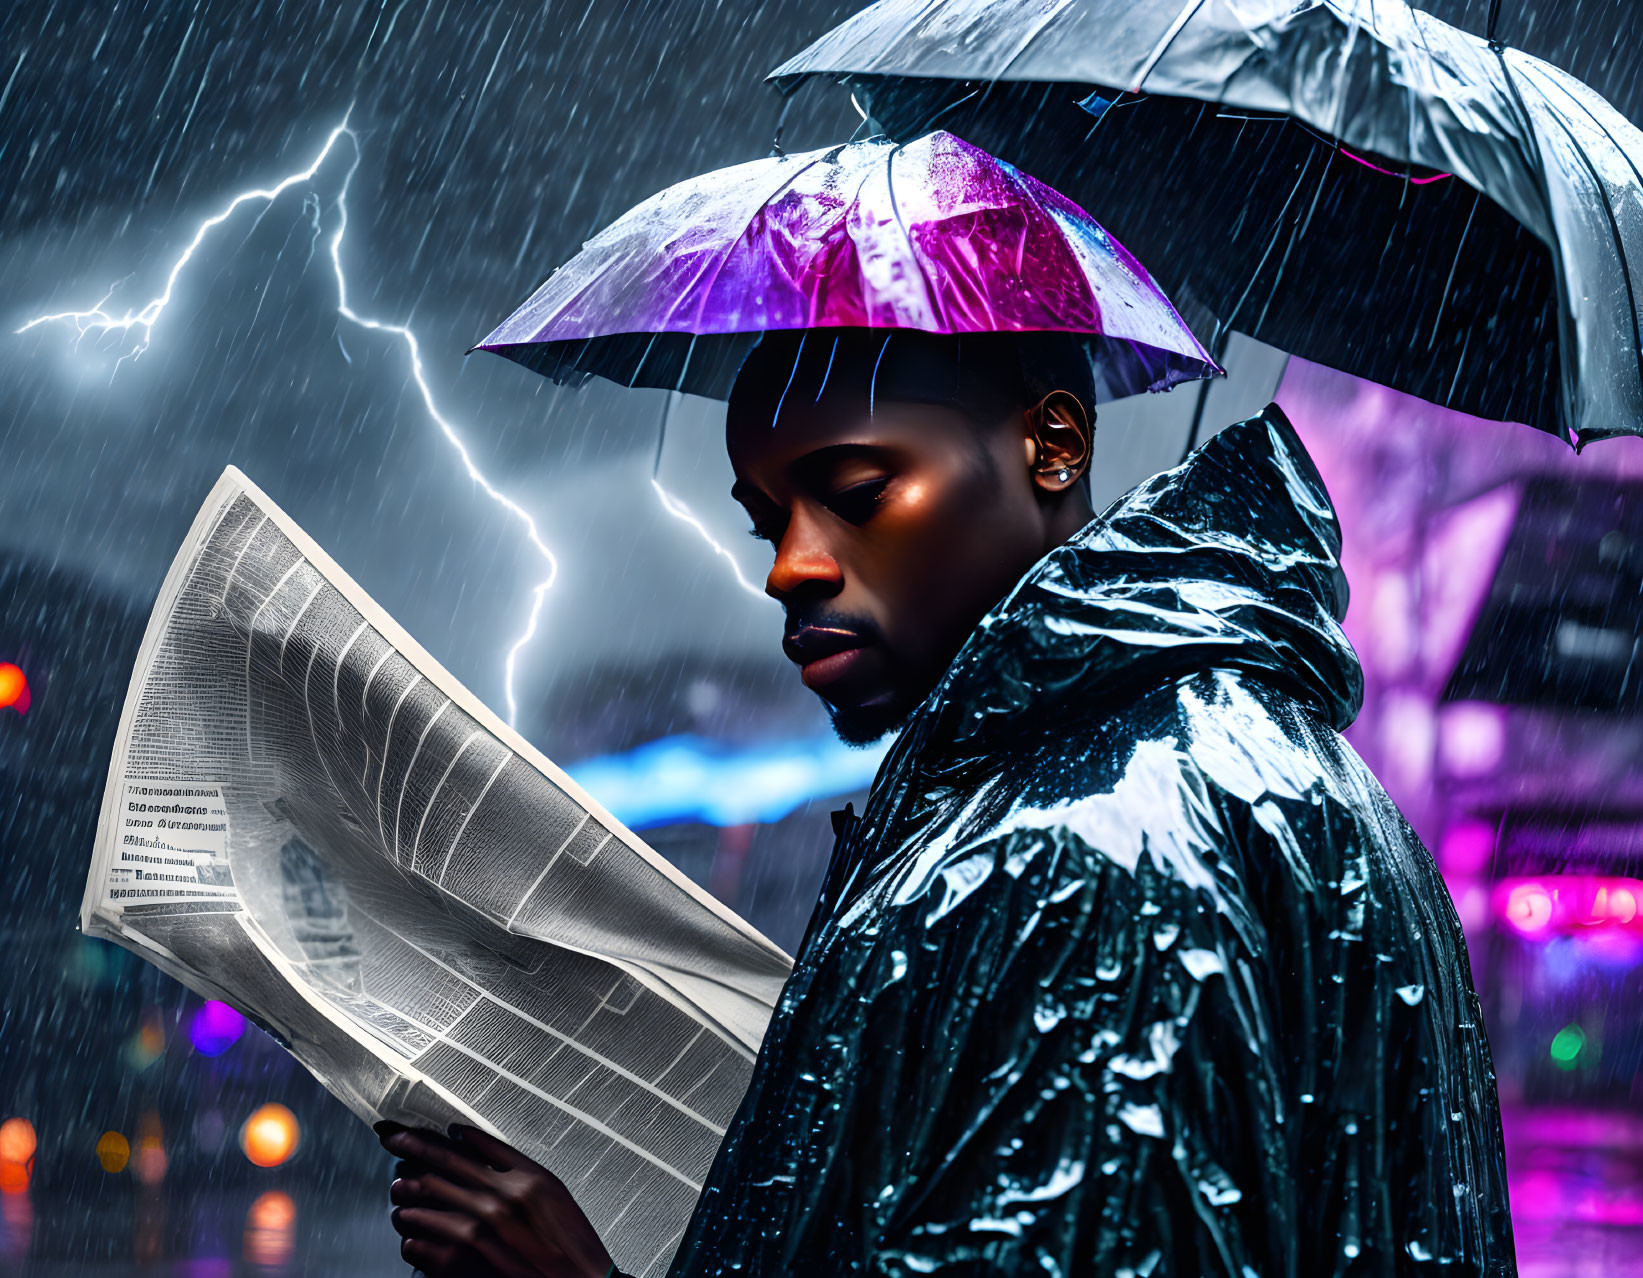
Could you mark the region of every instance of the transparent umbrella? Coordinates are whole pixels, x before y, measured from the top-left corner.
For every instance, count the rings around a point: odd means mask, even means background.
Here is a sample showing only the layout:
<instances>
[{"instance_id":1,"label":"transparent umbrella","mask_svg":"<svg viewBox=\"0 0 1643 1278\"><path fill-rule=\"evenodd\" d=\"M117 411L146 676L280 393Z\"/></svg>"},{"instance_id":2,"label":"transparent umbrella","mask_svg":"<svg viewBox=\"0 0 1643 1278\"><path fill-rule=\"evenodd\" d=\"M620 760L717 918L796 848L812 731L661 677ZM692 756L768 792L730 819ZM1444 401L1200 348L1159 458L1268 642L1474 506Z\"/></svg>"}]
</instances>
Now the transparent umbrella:
<instances>
[{"instance_id":1,"label":"transparent umbrella","mask_svg":"<svg viewBox=\"0 0 1643 1278\"><path fill-rule=\"evenodd\" d=\"M620 383L726 397L742 358L765 330L895 327L947 334L1048 331L1085 333L1100 399L1119 398L1220 371L1144 268L1088 215L1052 189L950 133L935 132L902 146L879 137L804 154L778 155L708 173L668 188L635 207L592 240L479 345L564 383L600 375Z\"/></svg>"}]
</instances>

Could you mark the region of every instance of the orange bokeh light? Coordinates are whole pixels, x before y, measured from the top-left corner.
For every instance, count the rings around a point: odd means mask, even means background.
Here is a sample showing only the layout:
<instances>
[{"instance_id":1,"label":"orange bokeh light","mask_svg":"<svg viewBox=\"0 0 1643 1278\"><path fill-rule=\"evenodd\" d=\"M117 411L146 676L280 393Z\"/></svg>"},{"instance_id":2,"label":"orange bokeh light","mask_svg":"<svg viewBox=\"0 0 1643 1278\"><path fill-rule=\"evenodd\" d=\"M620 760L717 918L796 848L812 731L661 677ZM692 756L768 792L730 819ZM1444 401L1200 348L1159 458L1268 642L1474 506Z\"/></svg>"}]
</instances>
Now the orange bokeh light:
<instances>
[{"instance_id":1,"label":"orange bokeh light","mask_svg":"<svg viewBox=\"0 0 1643 1278\"><path fill-rule=\"evenodd\" d=\"M112 1174L121 1172L126 1168L130 1157L130 1144L121 1132L111 1130L105 1132L98 1140L96 1150L98 1160L104 1171Z\"/></svg>"},{"instance_id":2,"label":"orange bokeh light","mask_svg":"<svg viewBox=\"0 0 1643 1278\"><path fill-rule=\"evenodd\" d=\"M0 1124L0 1162L25 1163L34 1155L37 1145L36 1132L29 1120L21 1117L11 1117Z\"/></svg>"},{"instance_id":3,"label":"orange bokeh light","mask_svg":"<svg viewBox=\"0 0 1643 1278\"><path fill-rule=\"evenodd\" d=\"M260 1167L273 1167L282 1164L296 1151L300 1138L300 1129L295 1116L288 1108L277 1103L269 1103L260 1107L249 1116L240 1132L241 1147L249 1161Z\"/></svg>"},{"instance_id":4,"label":"orange bokeh light","mask_svg":"<svg viewBox=\"0 0 1643 1278\"><path fill-rule=\"evenodd\" d=\"M281 1268L289 1264L295 1251L295 1234L296 1206L290 1195L282 1191L275 1190L263 1193L253 1202L248 1212L243 1243L244 1257L249 1263L267 1268Z\"/></svg>"},{"instance_id":5,"label":"orange bokeh light","mask_svg":"<svg viewBox=\"0 0 1643 1278\"><path fill-rule=\"evenodd\" d=\"M28 1188L33 1168L33 1159L37 1145L35 1129L27 1119L15 1115L0 1124L0 1194L12 1195L24 1193Z\"/></svg>"},{"instance_id":6,"label":"orange bokeh light","mask_svg":"<svg viewBox=\"0 0 1643 1278\"><path fill-rule=\"evenodd\" d=\"M28 685L26 677L19 667L9 662L0 663L0 708L15 706L22 712L28 708Z\"/></svg>"},{"instance_id":7,"label":"orange bokeh light","mask_svg":"<svg viewBox=\"0 0 1643 1278\"><path fill-rule=\"evenodd\" d=\"M151 1186L157 1185L163 1180L168 1168L168 1157L164 1148L162 1123L157 1112L149 1109L139 1119L138 1135L131 1156L131 1170L140 1183Z\"/></svg>"},{"instance_id":8,"label":"orange bokeh light","mask_svg":"<svg viewBox=\"0 0 1643 1278\"><path fill-rule=\"evenodd\" d=\"M248 1213L248 1224L255 1228L272 1230L287 1229L294 1224L296 1213L295 1203L289 1194L276 1190L263 1193L253 1202Z\"/></svg>"}]
</instances>

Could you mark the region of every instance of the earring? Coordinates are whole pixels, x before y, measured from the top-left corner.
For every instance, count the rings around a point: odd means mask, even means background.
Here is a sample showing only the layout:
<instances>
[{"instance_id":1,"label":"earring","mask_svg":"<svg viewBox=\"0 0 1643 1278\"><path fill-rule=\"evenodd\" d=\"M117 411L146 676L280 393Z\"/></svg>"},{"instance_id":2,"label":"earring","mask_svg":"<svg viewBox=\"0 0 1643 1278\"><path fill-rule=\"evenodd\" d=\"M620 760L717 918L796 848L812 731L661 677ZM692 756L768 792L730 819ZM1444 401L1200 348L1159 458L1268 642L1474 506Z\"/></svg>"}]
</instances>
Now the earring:
<instances>
[{"instance_id":1,"label":"earring","mask_svg":"<svg viewBox=\"0 0 1643 1278\"><path fill-rule=\"evenodd\" d=\"M1068 468L1062 467L1058 472L1058 480L1063 483L1067 482L1070 477Z\"/></svg>"}]
</instances>

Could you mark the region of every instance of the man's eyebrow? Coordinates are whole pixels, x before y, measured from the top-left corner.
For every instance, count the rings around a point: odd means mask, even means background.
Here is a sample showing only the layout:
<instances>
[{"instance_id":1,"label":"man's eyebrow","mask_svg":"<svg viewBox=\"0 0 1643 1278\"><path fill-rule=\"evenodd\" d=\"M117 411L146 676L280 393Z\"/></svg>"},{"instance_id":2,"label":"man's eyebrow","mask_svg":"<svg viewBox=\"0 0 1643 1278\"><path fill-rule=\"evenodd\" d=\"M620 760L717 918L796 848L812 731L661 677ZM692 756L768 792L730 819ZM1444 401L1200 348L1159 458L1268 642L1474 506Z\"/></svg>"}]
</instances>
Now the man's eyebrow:
<instances>
[{"instance_id":1,"label":"man's eyebrow","mask_svg":"<svg viewBox=\"0 0 1643 1278\"><path fill-rule=\"evenodd\" d=\"M867 441L848 441L819 447L796 459L789 467L790 472L806 478L824 471L832 464L857 457L879 458L886 452L883 445Z\"/></svg>"}]
</instances>

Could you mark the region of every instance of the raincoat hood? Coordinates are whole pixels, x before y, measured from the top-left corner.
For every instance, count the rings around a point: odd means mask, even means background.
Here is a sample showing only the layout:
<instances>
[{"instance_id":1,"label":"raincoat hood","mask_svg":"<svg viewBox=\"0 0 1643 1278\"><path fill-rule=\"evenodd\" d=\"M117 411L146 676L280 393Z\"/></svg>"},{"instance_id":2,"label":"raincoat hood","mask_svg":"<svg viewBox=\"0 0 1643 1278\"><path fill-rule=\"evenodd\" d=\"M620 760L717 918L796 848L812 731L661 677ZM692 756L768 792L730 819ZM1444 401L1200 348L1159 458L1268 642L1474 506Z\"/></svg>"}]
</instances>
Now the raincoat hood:
<instances>
[{"instance_id":1,"label":"raincoat hood","mask_svg":"<svg viewBox=\"0 0 1643 1278\"><path fill-rule=\"evenodd\" d=\"M1260 417L1220 432L1179 466L1139 485L1035 566L971 635L928 702L935 720L926 736L949 741L956 753L995 751L1009 732L1051 733L1090 713L1119 708L1139 693L1204 669L1221 668L1273 683L1339 731L1353 721L1362 700L1362 670L1342 630L1349 590L1339 564L1340 528L1321 478L1283 411L1271 404Z\"/></svg>"},{"instance_id":2,"label":"raincoat hood","mask_svg":"<svg viewBox=\"0 0 1643 1278\"><path fill-rule=\"evenodd\" d=\"M1183 465L1142 485L1036 564L976 629L884 760L861 815L836 814L840 834L815 911L752 1074L671 1268L674 1278L1146 1275L1150 1278L1397 1278L1420 1273L1505 1278L1514 1268L1496 1087L1459 923L1433 860L1339 732L1360 705L1361 671L1338 623L1346 602L1336 521L1320 479L1282 413L1274 407L1203 444Z\"/></svg>"}]
</instances>

